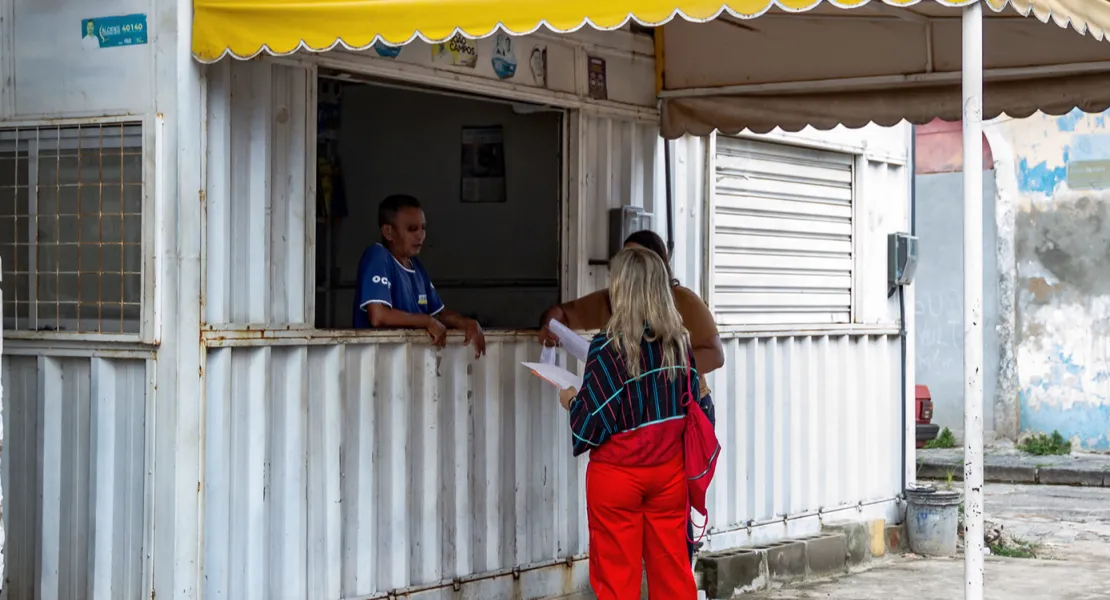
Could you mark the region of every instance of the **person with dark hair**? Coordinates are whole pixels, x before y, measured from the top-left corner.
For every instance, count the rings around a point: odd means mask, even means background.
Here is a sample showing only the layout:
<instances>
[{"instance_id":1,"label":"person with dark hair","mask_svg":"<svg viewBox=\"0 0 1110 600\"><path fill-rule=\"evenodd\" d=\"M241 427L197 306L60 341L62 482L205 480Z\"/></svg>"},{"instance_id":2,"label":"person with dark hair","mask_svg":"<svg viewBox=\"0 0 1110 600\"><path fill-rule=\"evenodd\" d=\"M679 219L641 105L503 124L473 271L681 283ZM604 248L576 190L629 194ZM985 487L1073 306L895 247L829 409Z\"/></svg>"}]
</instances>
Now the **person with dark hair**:
<instances>
[{"instance_id":1,"label":"person with dark hair","mask_svg":"<svg viewBox=\"0 0 1110 600\"><path fill-rule=\"evenodd\" d=\"M382 241L367 248L360 261L356 283L353 321L355 329L378 328L413 328L426 329L437 347L443 347L446 342L447 327L464 331L466 345L473 344L476 358L484 354L486 348L484 334L478 323L444 307L427 273L416 257L421 251L426 235L425 216L418 199L407 195L390 195L379 204L378 218Z\"/></svg>"},{"instance_id":2,"label":"person with dark hair","mask_svg":"<svg viewBox=\"0 0 1110 600\"><path fill-rule=\"evenodd\" d=\"M682 286L673 275L666 245L659 235L649 230L642 230L629 235L624 244L624 248L644 248L659 256L667 268L667 274L674 297L674 304L689 334L697 371L699 375L700 405L711 423L715 423L715 406L704 375L724 366L724 353L718 330L712 315L705 303L691 290ZM548 309L542 317L539 341L546 346L557 345L557 340L547 326L553 318L572 329L590 331L606 328L613 314L609 289L602 289L575 300L554 306ZM690 542L688 549L691 561L699 545ZM693 531L692 523L688 522L688 533L692 539Z\"/></svg>"}]
</instances>

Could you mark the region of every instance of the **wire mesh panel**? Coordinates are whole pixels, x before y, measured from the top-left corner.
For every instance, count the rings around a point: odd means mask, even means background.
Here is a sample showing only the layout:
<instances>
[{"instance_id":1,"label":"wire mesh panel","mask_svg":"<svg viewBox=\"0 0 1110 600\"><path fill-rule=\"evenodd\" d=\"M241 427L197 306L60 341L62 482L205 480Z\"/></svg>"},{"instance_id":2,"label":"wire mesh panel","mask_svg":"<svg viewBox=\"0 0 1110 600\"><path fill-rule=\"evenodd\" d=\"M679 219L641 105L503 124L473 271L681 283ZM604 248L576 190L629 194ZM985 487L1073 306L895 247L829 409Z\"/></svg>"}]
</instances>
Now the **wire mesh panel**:
<instances>
[{"instance_id":1,"label":"wire mesh panel","mask_svg":"<svg viewBox=\"0 0 1110 600\"><path fill-rule=\"evenodd\" d=\"M0 129L0 256L3 260L4 329L22 331L63 331L89 333L140 333L143 180L141 124L114 123L10 129Z\"/></svg>"}]
</instances>

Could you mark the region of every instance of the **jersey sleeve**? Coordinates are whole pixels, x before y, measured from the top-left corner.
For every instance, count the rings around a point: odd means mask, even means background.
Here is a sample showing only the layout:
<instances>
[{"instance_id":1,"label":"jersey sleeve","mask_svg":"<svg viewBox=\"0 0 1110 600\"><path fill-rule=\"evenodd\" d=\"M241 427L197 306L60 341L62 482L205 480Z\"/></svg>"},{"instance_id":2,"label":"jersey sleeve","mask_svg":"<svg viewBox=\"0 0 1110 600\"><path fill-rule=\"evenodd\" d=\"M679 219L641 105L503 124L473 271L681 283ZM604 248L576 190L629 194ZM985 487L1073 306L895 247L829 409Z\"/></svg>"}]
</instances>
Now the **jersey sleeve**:
<instances>
[{"instance_id":1,"label":"jersey sleeve","mask_svg":"<svg viewBox=\"0 0 1110 600\"><path fill-rule=\"evenodd\" d=\"M360 262L359 287L356 291L359 309L367 310L368 305L375 303L383 304L392 308L392 283L389 277L390 273L389 264L390 256L384 248L376 247L369 250L366 257Z\"/></svg>"},{"instance_id":2,"label":"jersey sleeve","mask_svg":"<svg viewBox=\"0 0 1110 600\"><path fill-rule=\"evenodd\" d=\"M427 288L426 293L427 297L429 314L434 316L441 312L445 307L430 279L426 277L427 283Z\"/></svg>"}]
</instances>

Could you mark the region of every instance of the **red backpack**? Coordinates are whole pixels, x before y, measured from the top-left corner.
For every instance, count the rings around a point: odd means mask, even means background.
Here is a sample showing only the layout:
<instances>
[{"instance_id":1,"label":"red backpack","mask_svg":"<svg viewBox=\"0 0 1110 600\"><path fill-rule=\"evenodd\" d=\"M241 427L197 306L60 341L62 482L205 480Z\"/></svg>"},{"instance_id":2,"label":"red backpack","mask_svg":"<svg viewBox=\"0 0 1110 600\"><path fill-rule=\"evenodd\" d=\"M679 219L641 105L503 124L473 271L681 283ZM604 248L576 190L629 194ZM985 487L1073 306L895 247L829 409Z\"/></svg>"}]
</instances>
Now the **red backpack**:
<instances>
[{"instance_id":1,"label":"red backpack","mask_svg":"<svg viewBox=\"0 0 1110 600\"><path fill-rule=\"evenodd\" d=\"M708 524L708 514L706 504L707 491L714 475L721 448L713 426L700 406L693 398L690 374L692 370L688 370L688 380L687 397L683 405L686 409L684 441L685 457L685 469L688 487L688 505L704 517L705 521L700 528L701 532L696 540L689 540L696 543L704 537Z\"/></svg>"}]
</instances>

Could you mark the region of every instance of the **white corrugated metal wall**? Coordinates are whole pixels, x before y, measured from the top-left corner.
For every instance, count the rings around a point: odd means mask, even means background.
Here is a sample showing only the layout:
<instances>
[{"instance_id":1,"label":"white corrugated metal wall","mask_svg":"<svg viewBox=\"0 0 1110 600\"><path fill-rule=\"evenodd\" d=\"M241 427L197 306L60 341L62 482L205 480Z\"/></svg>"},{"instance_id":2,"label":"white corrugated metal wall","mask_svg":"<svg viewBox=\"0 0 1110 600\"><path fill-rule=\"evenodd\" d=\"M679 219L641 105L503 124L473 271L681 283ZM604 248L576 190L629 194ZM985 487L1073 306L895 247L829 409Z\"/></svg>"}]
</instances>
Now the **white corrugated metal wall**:
<instances>
[{"instance_id":1,"label":"white corrugated metal wall","mask_svg":"<svg viewBox=\"0 0 1110 600\"><path fill-rule=\"evenodd\" d=\"M895 515L893 500L901 488L900 348L898 335L841 332L749 335L725 333L726 367L712 374L709 381L716 405L717 432L723 448L717 473L711 488L709 548L720 549L815 533L827 522L859 519L864 514L887 519Z\"/></svg>"},{"instance_id":2,"label":"white corrugated metal wall","mask_svg":"<svg viewBox=\"0 0 1110 600\"><path fill-rule=\"evenodd\" d=\"M128 358L7 355L3 359L5 446L0 468L3 489L13 491L5 498L4 523L8 535L6 584L3 591L6 598L139 598L148 595L150 555L143 551L149 516L146 457L149 450L147 422L152 416L147 360Z\"/></svg>"}]
</instances>

